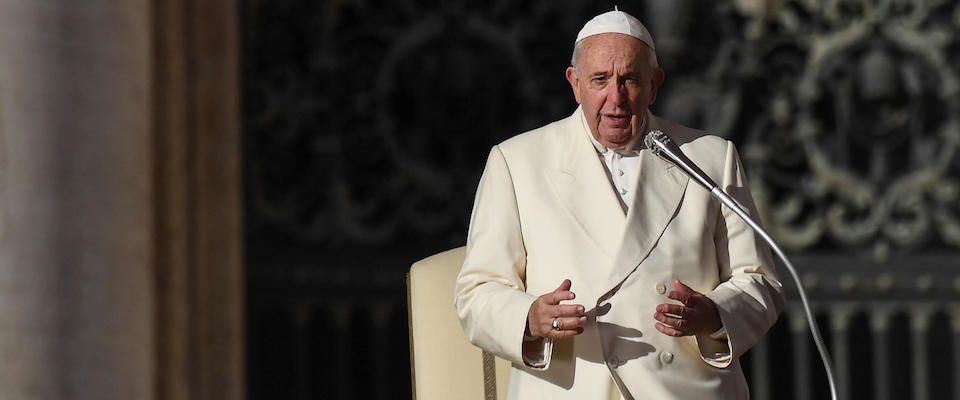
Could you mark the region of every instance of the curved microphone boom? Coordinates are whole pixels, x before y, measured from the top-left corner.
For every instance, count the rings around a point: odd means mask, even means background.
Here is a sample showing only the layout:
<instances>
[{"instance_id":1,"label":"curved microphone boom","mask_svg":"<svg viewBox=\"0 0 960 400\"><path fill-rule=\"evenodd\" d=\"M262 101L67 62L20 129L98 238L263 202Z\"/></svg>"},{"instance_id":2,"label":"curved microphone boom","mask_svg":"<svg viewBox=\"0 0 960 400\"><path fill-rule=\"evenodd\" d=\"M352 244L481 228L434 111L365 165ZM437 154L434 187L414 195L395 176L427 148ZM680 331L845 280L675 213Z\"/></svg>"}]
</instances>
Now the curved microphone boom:
<instances>
[{"instance_id":1,"label":"curved microphone boom","mask_svg":"<svg viewBox=\"0 0 960 400\"><path fill-rule=\"evenodd\" d=\"M833 400L837 400L838 397L829 355L810 307L804 290L797 272L784 253L769 234L754 220L747 214L743 207L725 192L697 166L688 158L684 155L677 144L671 140L669 136L661 131L655 130L647 133L644 139L645 146L654 153L679 167L694 180L703 186L748 224L752 229L766 241L769 246L780 258L786 266L796 284L809 327L825 369L831 394Z\"/></svg>"}]
</instances>

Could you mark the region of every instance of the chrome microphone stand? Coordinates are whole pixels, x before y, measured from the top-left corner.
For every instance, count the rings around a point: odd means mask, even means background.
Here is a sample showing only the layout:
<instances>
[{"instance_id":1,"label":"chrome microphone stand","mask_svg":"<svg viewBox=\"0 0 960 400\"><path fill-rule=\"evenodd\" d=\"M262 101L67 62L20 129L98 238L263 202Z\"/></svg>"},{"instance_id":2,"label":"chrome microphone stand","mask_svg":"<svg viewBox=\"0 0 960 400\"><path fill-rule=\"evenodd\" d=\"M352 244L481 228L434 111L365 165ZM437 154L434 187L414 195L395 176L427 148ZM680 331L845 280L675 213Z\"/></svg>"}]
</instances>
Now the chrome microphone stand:
<instances>
[{"instance_id":1,"label":"chrome microphone stand","mask_svg":"<svg viewBox=\"0 0 960 400\"><path fill-rule=\"evenodd\" d=\"M768 233L731 197L726 193L701 170L681 152L678 146L662 131L656 130L648 133L644 140L645 145L658 156L665 158L679 167L693 179L706 188L714 196L746 222L769 246L779 257L786 266L796 285L809 327L823 364L827 377L832 399L837 400L838 394L829 355L814 316L812 312L803 286L796 270L783 251Z\"/></svg>"}]
</instances>

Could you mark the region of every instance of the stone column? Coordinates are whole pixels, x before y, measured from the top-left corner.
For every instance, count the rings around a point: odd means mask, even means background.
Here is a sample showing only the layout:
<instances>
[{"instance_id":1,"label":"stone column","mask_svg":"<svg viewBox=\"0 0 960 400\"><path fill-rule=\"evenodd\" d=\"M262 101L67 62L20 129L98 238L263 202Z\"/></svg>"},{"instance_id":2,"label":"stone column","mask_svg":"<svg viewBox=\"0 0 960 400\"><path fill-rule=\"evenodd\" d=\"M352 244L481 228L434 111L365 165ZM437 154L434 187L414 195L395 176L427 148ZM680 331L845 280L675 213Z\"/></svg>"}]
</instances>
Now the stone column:
<instances>
[{"instance_id":1,"label":"stone column","mask_svg":"<svg viewBox=\"0 0 960 400\"><path fill-rule=\"evenodd\" d=\"M153 128L154 160L156 279L157 389L158 399L242 399L245 392L243 302L244 281L242 239L241 165L237 4L236 0L158 0L152 2L152 25L153 108L151 118Z\"/></svg>"},{"instance_id":2,"label":"stone column","mask_svg":"<svg viewBox=\"0 0 960 400\"><path fill-rule=\"evenodd\" d=\"M0 143L0 349L0 386L6 399L151 399L153 388L152 217L150 133L150 61L149 2L142 0L88 0L79 5L71 1L1 0L0 5Z\"/></svg>"},{"instance_id":3,"label":"stone column","mask_svg":"<svg viewBox=\"0 0 960 400\"><path fill-rule=\"evenodd\" d=\"M242 253L241 248L240 161L235 2L224 0L203 2L128 0L48 1L0 0L0 225L0 397L19 399L243 399Z\"/></svg>"}]
</instances>

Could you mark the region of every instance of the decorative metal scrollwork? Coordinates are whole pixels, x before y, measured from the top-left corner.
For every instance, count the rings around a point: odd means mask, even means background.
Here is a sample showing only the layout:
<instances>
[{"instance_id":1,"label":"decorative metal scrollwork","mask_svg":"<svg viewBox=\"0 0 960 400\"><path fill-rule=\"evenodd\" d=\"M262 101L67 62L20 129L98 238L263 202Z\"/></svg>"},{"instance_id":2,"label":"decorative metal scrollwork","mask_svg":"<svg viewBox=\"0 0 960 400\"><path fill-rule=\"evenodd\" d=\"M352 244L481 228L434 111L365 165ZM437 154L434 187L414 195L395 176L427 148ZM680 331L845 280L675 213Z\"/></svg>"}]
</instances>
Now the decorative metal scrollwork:
<instances>
[{"instance_id":1,"label":"decorative metal scrollwork","mask_svg":"<svg viewBox=\"0 0 960 400\"><path fill-rule=\"evenodd\" d=\"M763 16L766 32L756 41L770 45L761 47L766 54L782 54L773 69L789 77L770 87L770 100L762 116L752 121L749 137L743 145L745 163L755 177L754 192L766 212L767 222L781 241L795 249L806 249L829 242L842 247L867 249L874 259L885 260L896 251L908 251L939 238L943 245L960 246L957 172L960 165L960 127L956 63L951 63L958 36L958 8L949 2L862 1L788 1ZM785 66L782 60L794 60Z\"/></svg>"},{"instance_id":2,"label":"decorative metal scrollwork","mask_svg":"<svg viewBox=\"0 0 960 400\"><path fill-rule=\"evenodd\" d=\"M491 145L571 112L573 102L562 73L572 44L550 33L562 30L565 37L574 37L579 19L563 13L563 4L499 1L488 5L454 0L435 7L415 1L387 2L375 5L364 2L304 3L295 7L249 0L245 25L255 33L247 36L245 125L247 129L248 230L255 234L284 235L296 242L325 245L354 244L372 245L426 237L446 237L451 243L462 244L480 172Z\"/></svg>"},{"instance_id":3,"label":"decorative metal scrollwork","mask_svg":"<svg viewBox=\"0 0 960 400\"><path fill-rule=\"evenodd\" d=\"M247 0L245 57L245 124L247 144L248 229L256 234L283 235L305 244L379 244L418 237L444 237L461 244L479 173L489 147L504 138L567 115L575 105L562 75L571 51L571 39L585 20L603 9L584 1L522 2L503 0L481 5L459 0L432 7L417 1L304 3L294 7L276 3ZM925 249L954 250L960 246L960 86L960 6L948 1L860 0L736 0L705 3L679 0L646 2L629 11L648 23L655 37L661 62L667 69L667 80L654 107L656 113L737 141L766 225L785 246L796 251L868 253L876 261Z\"/></svg>"}]
</instances>

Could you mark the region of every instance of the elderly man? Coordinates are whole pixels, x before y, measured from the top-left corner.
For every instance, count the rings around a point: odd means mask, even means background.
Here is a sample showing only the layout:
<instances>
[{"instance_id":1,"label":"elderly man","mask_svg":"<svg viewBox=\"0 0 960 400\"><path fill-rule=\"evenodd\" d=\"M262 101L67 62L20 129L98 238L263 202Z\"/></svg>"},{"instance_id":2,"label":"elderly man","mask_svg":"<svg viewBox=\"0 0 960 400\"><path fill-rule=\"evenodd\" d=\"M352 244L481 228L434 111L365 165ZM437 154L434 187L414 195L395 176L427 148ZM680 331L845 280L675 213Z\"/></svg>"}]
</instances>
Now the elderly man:
<instances>
[{"instance_id":1,"label":"elderly man","mask_svg":"<svg viewBox=\"0 0 960 400\"><path fill-rule=\"evenodd\" d=\"M455 303L464 330L473 344L512 362L508 397L517 399L744 399L750 396L737 358L754 345L775 321L783 303L783 290L775 275L769 251L748 226L675 167L642 147L642 138L649 130L662 130L672 137L686 154L752 214L756 215L734 144L657 117L648 111L665 76L658 66L653 40L640 22L624 12L612 11L593 18L579 32L566 76L579 107L569 117L512 138L492 148L478 188L468 236L467 255L455 285Z\"/></svg>"}]
</instances>

